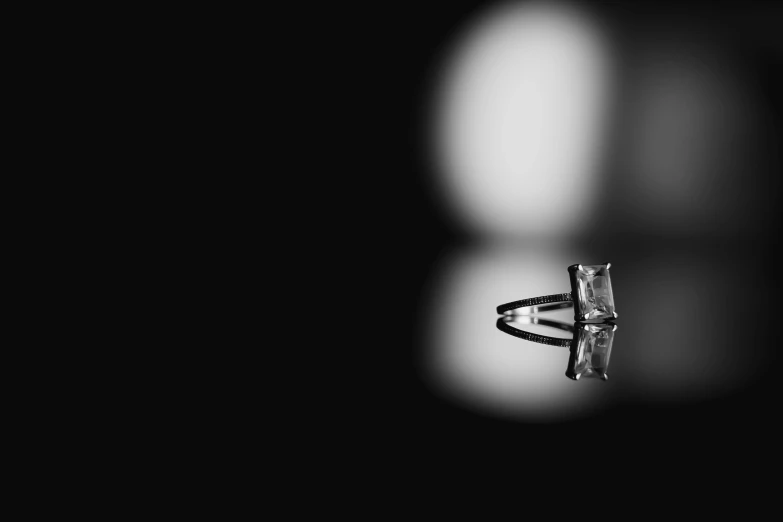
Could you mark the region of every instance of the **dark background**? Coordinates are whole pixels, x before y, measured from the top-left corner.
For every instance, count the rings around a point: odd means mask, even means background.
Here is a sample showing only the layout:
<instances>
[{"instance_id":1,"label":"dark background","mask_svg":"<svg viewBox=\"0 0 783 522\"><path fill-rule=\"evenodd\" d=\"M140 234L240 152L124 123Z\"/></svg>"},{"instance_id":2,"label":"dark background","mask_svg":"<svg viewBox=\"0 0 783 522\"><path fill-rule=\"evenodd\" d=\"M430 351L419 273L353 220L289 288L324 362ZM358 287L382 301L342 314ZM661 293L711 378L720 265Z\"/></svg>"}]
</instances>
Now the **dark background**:
<instances>
[{"instance_id":1,"label":"dark background","mask_svg":"<svg viewBox=\"0 0 783 522\"><path fill-rule=\"evenodd\" d=\"M614 275L615 292L621 312L630 324L625 342L654 350L652 340L674 343L719 343L720 357L751 360L752 378L727 393L700 400L658 402L654 400L619 401L599 413L578 420L550 423L531 422L486 414L435 393L419 361L426 346L432 286L442 275L443 263L452 252L471 248L476 240L445 207L434 183L424 125L432 88L433 72L448 51L448 43L487 3L453 2L414 7L390 17L401 25L389 47L394 63L386 84L391 118L382 135L394 136L378 170L393 177L394 217L385 222L394 237L388 276L389 294L395 296L394 333L382 343L400 357L387 394L392 403L389 420L398 436L417 441L423 446L455 447L469 440L533 440L519 437L542 435L542 440L571 440L574 433L613 434L627 441L637 437L690 444L700 441L727 442L730 435L749 453L766 453L779 434L775 420L779 407L778 363L780 302L778 205L780 200L780 122L783 85L781 78L781 12L773 3L668 3L664 2L580 3L600 14L628 51L619 59L632 71L635 46L686 34L692 28L720 29L720 46L742 70L742 76L764 108L765 119L751 149L743 153L737 173L711 193L732 207L720 225L685 231L634 215L633 208L637 187L633 178L619 176L627 166L621 153L610 153L606 160L607 210L575 241L598 262L611 260L614 267L626 267L622 276ZM689 283L708 266L709 277L699 279L695 304L701 309L683 322L681 307L668 312L644 306L651 265L665 281ZM679 323L675 330L657 336L641 326L655 320L656 312L669 321L676 311ZM521 249L536 246L523 238L514 243ZM614 140L616 150L623 149L621 135ZM713 378L731 380L731 374L718 373ZM619 122L620 130L633 123ZM563 265L552 268L565 274Z\"/></svg>"}]
</instances>

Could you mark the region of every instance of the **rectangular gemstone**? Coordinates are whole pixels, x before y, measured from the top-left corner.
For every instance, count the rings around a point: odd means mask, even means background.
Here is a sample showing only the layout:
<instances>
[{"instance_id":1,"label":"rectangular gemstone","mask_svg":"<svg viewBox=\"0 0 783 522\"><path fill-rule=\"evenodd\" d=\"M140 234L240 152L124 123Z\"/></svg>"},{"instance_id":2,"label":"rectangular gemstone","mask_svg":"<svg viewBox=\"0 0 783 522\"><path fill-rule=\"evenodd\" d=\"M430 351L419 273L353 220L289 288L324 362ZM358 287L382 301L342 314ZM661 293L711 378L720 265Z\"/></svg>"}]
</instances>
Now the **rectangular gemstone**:
<instances>
[{"instance_id":1,"label":"rectangular gemstone","mask_svg":"<svg viewBox=\"0 0 783 522\"><path fill-rule=\"evenodd\" d=\"M594 320L613 319L615 310L608 264L602 265L587 265L574 267L572 283L575 300L577 320Z\"/></svg>"},{"instance_id":2,"label":"rectangular gemstone","mask_svg":"<svg viewBox=\"0 0 783 522\"><path fill-rule=\"evenodd\" d=\"M583 377L595 377L607 380L607 370L616 326L606 323L582 325L575 336L569 367L566 375L571 378L577 380Z\"/></svg>"}]
</instances>

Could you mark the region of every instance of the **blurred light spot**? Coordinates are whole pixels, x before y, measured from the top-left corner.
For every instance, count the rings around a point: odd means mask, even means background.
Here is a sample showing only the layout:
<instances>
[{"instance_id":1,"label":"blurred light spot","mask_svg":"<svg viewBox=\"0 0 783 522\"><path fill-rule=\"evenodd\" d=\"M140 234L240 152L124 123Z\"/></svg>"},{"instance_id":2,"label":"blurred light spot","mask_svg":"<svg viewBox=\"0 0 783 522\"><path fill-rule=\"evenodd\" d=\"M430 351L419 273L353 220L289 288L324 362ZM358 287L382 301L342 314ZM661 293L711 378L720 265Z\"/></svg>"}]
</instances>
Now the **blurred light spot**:
<instances>
[{"instance_id":1,"label":"blurred light spot","mask_svg":"<svg viewBox=\"0 0 783 522\"><path fill-rule=\"evenodd\" d=\"M435 161L443 177L447 201L460 218L474 230L496 234L564 234L575 231L586 217L596 197L597 173L610 81L610 56L600 27L583 12L567 4L514 3L496 7L480 18L455 42L452 56L443 67L440 87L436 94L434 124Z\"/></svg>"},{"instance_id":2,"label":"blurred light spot","mask_svg":"<svg viewBox=\"0 0 783 522\"><path fill-rule=\"evenodd\" d=\"M726 277L744 263L736 253L726 252L722 258L696 250L670 248L634 256L634 260L622 262L626 269L615 278L623 306L618 323L623 334L622 355L612 359L611 375L627 400L660 403L682 403L705 400L732 393L750 382L760 363L758 353L762 351L753 346L754 329L735 328L737 320L729 312L736 303L741 302L764 276L744 272L741 285L723 284Z\"/></svg>"},{"instance_id":3,"label":"blurred light spot","mask_svg":"<svg viewBox=\"0 0 783 522\"><path fill-rule=\"evenodd\" d=\"M741 183L752 169L748 163L748 145L752 143L755 130L755 107L732 63L708 44L680 44L655 42L635 56L636 67L631 75L630 100L625 113L626 121L622 132L623 142L618 151L623 155L622 171L627 177L624 186L629 192L623 209L637 226L653 227L665 233L701 232L718 229L729 224L738 214L737 209L750 189Z\"/></svg>"}]
</instances>

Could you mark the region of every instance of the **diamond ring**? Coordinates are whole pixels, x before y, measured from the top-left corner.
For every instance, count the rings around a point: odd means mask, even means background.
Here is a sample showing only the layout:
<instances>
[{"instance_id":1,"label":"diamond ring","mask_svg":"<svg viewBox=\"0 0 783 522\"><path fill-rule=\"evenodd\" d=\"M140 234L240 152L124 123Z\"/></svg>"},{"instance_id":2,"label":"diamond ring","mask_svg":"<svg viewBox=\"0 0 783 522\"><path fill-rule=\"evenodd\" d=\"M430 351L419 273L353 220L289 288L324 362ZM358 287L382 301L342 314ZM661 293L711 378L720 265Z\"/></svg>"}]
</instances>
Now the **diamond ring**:
<instances>
[{"instance_id":1,"label":"diamond ring","mask_svg":"<svg viewBox=\"0 0 783 522\"><path fill-rule=\"evenodd\" d=\"M576 322L572 325L562 322L527 316L509 316L498 318L496 325L498 329L510 335L534 342L555 346L570 348L570 355L567 369L565 375L576 381L583 377L596 377L604 380L608 379L607 372L614 336L618 326L607 322L601 323L581 324ZM569 339L546 336L529 332L514 327L509 323L532 324L556 328L574 333L573 338Z\"/></svg>"},{"instance_id":2,"label":"diamond ring","mask_svg":"<svg viewBox=\"0 0 783 522\"><path fill-rule=\"evenodd\" d=\"M513 310L517 310L516 314L536 313L559 308L574 307L575 311L574 320L578 322L585 321L600 321L618 318L615 308L609 271L611 263L597 265L586 265L576 264L568 267L571 287L570 292L520 300L504 304L497 307L497 314L505 314Z\"/></svg>"}]
</instances>

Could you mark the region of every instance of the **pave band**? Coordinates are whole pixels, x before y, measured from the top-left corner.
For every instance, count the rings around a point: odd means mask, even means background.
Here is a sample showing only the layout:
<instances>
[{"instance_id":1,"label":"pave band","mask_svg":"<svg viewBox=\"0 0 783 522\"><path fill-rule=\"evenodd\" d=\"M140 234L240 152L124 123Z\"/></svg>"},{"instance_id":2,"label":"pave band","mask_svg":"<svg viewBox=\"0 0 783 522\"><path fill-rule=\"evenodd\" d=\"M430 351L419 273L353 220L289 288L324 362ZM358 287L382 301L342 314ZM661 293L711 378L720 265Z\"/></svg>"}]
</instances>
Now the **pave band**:
<instances>
[{"instance_id":1,"label":"pave band","mask_svg":"<svg viewBox=\"0 0 783 522\"><path fill-rule=\"evenodd\" d=\"M497 307L497 314L503 314L512 310L525 307L534 308L526 313L536 313L542 311L569 307L573 306L572 296L571 292L519 300L501 305ZM540 306L550 303L563 303L558 305Z\"/></svg>"},{"instance_id":2,"label":"pave band","mask_svg":"<svg viewBox=\"0 0 783 522\"><path fill-rule=\"evenodd\" d=\"M554 346L569 348L572 344L573 339L558 338L546 336L529 332L512 327L509 322L521 322L517 319L513 319L508 317L502 317L497 320L496 325L498 329L513 336L529 341ZM531 317L524 323L531 324L536 324L544 326L548 326L571 332L575 332L573 326L568 324L551 321L535 317Z\"/></svg>"}]
</instances>

